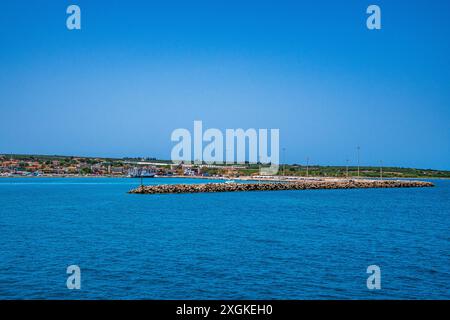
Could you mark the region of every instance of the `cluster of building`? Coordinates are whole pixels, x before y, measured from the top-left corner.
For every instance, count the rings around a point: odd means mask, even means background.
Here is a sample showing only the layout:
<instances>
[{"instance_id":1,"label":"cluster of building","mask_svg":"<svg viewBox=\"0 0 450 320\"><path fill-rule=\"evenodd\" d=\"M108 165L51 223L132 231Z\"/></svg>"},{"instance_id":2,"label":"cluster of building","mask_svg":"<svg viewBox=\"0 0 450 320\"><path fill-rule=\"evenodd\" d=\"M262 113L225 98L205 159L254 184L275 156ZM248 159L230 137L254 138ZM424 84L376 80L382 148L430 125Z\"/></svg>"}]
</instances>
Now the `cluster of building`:
<instances>
[{"instance_id":1,"label":"cluster of building","mask_svg":"<svg viewBox=\"0 0 450 320\"><path fill-rule=\"evenodd\" d=\"M239 169L245 168L238 166L219 166L211 165L175 164L164 162L151 162L146 159L110 159L94 158L72 157L51 157L29 156L16 156L0 155L0 176L120 176L124 177L157 176L171 176L175 175L194 176L199 176L236 175Z\"/></svg>"},{"instance_id":2,"label":"cluster of building","mask_svg":"<svg viewBox=\"0 0 450 320\"><path fill-rule=\"evenodd\" d=\"M29 157L30 158L25 157L15 158L4 155L0 156L0 175L5 176L27 176L32 175L36 176L43 175L116 175L121 175L128 169L124 166L121 166L114 163L107 162L101 159L79 158L74 157L58 159L52 159Z\"/></svg>"}]
</instances>

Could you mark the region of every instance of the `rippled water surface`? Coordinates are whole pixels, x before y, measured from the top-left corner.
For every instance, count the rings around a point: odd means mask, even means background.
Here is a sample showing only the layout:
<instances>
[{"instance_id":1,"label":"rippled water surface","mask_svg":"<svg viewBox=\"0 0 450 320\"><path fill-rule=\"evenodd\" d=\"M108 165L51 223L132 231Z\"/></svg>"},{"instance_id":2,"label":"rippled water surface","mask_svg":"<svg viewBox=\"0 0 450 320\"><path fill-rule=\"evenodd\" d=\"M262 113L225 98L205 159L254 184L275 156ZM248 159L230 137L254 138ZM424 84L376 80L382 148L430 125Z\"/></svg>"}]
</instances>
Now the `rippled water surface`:
<instances>
[{"instance_id":1,"label":"rippled water surface","mask_svg":"<svg viewBox=\"0 0 450 320\"><path fill-rule=\"evenodd\" d=\"M340 190L318 190L166 195L132 195L125 193L138 184L138 180L103 178L0 178L0 298L63 299L135 298L158 299L309 299L426 298L450 298L450 180L435 180L436 188ZM366 267L373 264L380 266L382 275L382 290L371 291L366 288ZM67 290L66 285L66 267L73 264L81 266L82 290ZM146 183L199 183L199 180L168 178L147 179Z\"/></svg>"}]
</instances>

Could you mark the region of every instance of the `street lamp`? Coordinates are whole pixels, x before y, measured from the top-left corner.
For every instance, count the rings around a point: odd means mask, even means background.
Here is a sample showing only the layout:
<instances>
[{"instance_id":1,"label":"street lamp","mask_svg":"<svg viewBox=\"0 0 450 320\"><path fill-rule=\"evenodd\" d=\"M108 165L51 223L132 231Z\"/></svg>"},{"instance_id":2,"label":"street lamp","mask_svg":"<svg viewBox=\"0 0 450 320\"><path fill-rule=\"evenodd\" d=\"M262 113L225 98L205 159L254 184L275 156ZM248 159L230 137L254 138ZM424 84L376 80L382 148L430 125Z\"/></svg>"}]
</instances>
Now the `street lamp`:
<instances>
[{"instance_id":1,"label":"street lamp","mask_svg":"<svg viewBox=\"0 0 450 320\"><path fill-rule=\"evenodd\" d=\"M308 156L306 160L307 160L306 173L307 178L309 175L309 158Z\"/></svg>"},{"instance_id":2,"label":"street lamp","mask_svg":"<svg viewBox=\"0 0 450 320\"><path fill-rule=\"evenodd\" d=\"M346 177L348 180L348 167L349 161L350 160L346 159Z\"/></svg>"},{"instance_id":3,"label":"street lamp","mask_svg":"<svg viewBox=\"0 0 450 320\"><path fill-rule=\"evenodd\" d=\"M380 160L380 179L383 180L383 162L384 161Z\"/></svg>"},{"instance_id":4,"label":"street lamp","mask_svg":"<svg viewBox=\"0 0 450 320\"><path fill-rule=\"evenodd\" d=\"M357 163L358 169L356 170L358 170L357 174L359 178L360 176L360 146L357 146Z\"/></svg>"}]
</instances>

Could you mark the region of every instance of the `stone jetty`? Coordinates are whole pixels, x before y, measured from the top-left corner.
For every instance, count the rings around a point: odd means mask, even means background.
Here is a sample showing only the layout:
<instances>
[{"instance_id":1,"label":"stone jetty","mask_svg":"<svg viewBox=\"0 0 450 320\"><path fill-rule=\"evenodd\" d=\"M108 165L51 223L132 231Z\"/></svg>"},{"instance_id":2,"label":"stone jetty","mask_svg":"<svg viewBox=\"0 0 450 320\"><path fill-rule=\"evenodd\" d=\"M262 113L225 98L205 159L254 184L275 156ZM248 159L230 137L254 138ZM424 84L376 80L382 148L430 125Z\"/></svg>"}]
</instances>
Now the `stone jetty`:
<instances>
[{"instance_id":1,"label":"stone jetty","mask_svg":"<svg viewBox=\"0 0 450 320\"><path fill-rule=\"evenodd\" d=\"M128 192L132 194L169 194L192 193L230 192L259 191L294 190L321 189L344 189L367 188L400 188L423 187L431 187L435 186L432 182L401 180L380 180L358 179L353 180L341 179L325 180L306 180L283 182L285 181L246 183L214 183L192 184L175 184L144 186L143 185Z\"/></svg>"}]
</instances>

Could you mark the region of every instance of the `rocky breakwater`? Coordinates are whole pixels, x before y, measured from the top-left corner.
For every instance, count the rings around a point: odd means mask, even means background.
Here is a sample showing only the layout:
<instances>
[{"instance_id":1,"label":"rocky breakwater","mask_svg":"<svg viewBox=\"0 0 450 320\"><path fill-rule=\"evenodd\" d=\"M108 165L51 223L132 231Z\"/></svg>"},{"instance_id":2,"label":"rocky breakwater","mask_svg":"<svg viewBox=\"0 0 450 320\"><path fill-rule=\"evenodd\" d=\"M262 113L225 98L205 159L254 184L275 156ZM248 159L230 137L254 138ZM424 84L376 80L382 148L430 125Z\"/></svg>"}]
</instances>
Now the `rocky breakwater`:
<instances>
[{"instance_id":1,"label":"rocky breakwater","mask_svg":"<svg viewBox=\"0 0 450 320\"><path fill-rule=\"evenodd\" d=\"M322 189L344 189L367 188L400 188L423 187L433 187L434 183L421 181L393 180L365 180L309 180L290 182L279 182L239 183L216 183L194 184L183 184L163 185L141 186L128 192L134 194L168 194L191 193L224 192L262 191L291 190Z\"/></svg>"}]
</instances>

